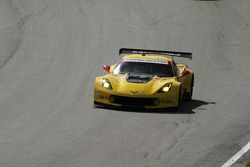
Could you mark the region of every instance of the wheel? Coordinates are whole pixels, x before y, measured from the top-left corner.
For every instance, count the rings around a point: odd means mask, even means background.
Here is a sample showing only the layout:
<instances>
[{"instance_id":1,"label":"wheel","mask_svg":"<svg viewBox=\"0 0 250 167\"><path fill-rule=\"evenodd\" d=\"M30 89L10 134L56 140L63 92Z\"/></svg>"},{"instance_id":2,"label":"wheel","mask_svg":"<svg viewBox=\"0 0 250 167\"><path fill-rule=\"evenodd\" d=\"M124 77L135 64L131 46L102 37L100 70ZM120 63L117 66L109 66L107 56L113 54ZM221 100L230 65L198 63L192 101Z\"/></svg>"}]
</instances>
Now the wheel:
<instances>
[{"instance_id":1,"label":"wheel","mask_svg":"<svg viewBox=\"0 0 250 167\"><path fill-rule=\"evenodd\" d=\"M192 100L193 91L194 81L194 75L192 75L191 86L191 91L187 93L185 91L184 96L185 101L189 101Z\"/></svg>"},{"instance_id":2,"label":"wheel","mask_svg":"<svg viewBox=\"0 0 250 167\"><path fill-rule=\"evenodd\" d=\"M181 85L179 89L178 101L177 106L172 108L174 110L172 111L179 112L180 112L180 105L182 97L181 98L182 94L181 92L182 88Z\"/></svg>"}]
</instances>

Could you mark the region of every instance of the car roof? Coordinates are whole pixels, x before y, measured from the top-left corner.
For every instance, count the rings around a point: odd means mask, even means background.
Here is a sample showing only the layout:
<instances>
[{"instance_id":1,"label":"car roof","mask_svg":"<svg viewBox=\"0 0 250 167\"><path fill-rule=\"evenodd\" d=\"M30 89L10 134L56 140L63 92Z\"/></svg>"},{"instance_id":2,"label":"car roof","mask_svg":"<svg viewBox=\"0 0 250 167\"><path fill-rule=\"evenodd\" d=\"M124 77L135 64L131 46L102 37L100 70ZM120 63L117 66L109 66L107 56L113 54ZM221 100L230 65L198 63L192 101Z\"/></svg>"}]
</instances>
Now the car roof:
<instances>
[{"instance_id":1,"label":"car roof","mask_svg":"<svg viewBox=\"0 0 250 167\"><path fill-rule=\"evenodd\" d=\"M150 60L154 60L167 61L171 61L171 62L173 61L172 57L165 56L158 54L143 54L145 55L139 54L130 54L128 55L124 54L123 59L131 58L136 59Z\"/></svg>"}]
</instances>

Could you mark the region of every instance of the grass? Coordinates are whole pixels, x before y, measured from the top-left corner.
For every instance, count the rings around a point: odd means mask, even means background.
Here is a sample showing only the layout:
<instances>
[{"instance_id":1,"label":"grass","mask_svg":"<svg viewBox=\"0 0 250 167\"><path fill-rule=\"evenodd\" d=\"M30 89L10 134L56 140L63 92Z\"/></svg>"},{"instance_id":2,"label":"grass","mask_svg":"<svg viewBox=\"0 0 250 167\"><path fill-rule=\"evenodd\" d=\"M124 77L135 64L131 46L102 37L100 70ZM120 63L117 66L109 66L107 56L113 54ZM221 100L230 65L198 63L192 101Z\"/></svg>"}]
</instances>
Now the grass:
<instances>
[{"instance_id":1,"label":"grass","mask_svg":"<svg viewBox=\"0 0 250 167\"><path fill-rule=\"evenodd\" d=\"M250 167L250 163L249 161L246 167Z\"/></svg>"}]
</instances>

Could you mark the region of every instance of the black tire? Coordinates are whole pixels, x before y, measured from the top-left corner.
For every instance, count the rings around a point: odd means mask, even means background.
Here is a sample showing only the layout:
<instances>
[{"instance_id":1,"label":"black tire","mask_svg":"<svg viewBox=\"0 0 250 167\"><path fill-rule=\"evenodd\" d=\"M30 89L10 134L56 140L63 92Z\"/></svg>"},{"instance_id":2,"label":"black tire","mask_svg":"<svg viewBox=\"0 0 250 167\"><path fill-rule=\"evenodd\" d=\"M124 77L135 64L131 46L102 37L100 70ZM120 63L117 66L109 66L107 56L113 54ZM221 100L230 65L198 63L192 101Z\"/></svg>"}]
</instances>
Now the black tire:
<instances>
[{"instance_id":1,"label":"black tire","mask_svg":"<svg viewBox=\"0 0 250 167\"><path fill-rule=\"evenodd\" d=\"M191 101L192 99L193 92L194 80L194 75L192 75L191 86L191 91L187 93L184 94L184 96L185 98L184 97L185 101Z\"/></svg>"},{"instance_id":2,"label":"black tire","mask_svg":"<svg viewBox=\"0 0 250 167\"><path fill-rule=\"evenodd\" d=\"M177 106L172 108L175 112L180 112L180 106L182 98L181 100L182 97L181 96L181 91L182 87L180 85L179 92L178 102Z\"/></svg>"}]
</instances>

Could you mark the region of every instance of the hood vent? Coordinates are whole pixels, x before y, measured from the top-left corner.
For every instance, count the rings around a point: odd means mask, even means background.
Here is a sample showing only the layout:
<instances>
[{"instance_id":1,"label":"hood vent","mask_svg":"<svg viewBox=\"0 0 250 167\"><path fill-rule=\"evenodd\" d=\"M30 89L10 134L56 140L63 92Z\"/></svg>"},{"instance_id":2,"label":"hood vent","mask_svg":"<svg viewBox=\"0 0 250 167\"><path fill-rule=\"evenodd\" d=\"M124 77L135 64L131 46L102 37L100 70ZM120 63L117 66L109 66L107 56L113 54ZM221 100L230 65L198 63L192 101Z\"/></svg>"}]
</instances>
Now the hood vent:
<instances>
[{"instance_id":1,"label":"hood vent","mask_svg":"<svg viewBox=\"0 0 250 167\"><path fill-rule=\"evenodd\" d=\"M152 80L154 78L152 76L144 75L132 74L128 74L126 79L127 79L128 82L135 83L146 83Z\"/></svg>"}]
</instances>

